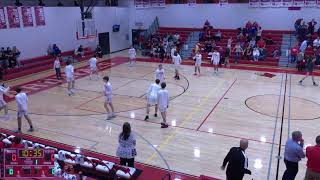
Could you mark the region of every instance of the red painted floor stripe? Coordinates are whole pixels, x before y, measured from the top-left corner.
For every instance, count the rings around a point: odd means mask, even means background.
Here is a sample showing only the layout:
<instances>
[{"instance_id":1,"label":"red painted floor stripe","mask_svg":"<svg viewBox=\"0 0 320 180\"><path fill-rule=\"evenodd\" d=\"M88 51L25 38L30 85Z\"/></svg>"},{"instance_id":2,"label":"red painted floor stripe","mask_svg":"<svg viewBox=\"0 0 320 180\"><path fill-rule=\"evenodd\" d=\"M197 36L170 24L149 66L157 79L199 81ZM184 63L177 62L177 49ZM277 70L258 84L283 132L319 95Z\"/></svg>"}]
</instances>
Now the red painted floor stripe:
<instances>
[{"instance_id":1,"label":"red painted floor stripe","mask_svg":"<svg viewBox=\"0 0 320 180\"><path fill-rule=\"evenodd\" d=\"M208 118L213 112L218 105L229 91L233 86L237 80L236 78L226 91L223 95L215 105L209 113L202 122L196 130L198 131Z\"/></svg>"}]
</instances>

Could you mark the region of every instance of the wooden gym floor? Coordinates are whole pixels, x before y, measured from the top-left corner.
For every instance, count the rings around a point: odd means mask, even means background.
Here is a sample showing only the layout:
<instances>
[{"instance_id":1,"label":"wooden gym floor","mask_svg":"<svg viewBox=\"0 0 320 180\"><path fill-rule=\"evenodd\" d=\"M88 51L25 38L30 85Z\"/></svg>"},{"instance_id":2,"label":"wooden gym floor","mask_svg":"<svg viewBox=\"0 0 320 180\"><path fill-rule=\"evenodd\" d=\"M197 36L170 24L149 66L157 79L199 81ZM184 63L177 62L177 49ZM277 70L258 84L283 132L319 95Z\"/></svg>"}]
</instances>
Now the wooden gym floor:
<instances>
[{"instance_id":1,"label":"wooden gym floor","mask_svg":"<svg viewBox=\"0 0 320 180\"><path fill-rule=\"evenodd\" d=\"M32 135L114 156L117 148L117 137L124 122L130 122L133 130L137 135L137 150L138 154L136 161L195 175L205 175L225 179L225 172L220 170L221 165L224 157L232 146L237 146L241 138L249 138L249 147L246 153L249 159L249 168L253 172L252 176L246 175L245 179L275 179L282 176L284 169L283 158L279 162L279 170L277 170L278 154L283 155L284 145L289 133L295 130L302 131L306 144L314 144L314 139L319 133L320 99L318 95L319 87L313 87L310 79L305 80L304 86L297 85L298 80L303 77L299 75L273 73L277 76L270 78L257 75L255 71L227 69L220 69L217 76L213 75L213 67L202 67L202 76L193 76L193 66L184 65L181 72L183 76L179 82L173 79L173 67L169 64L164 64L167 86L171 99L168 114L169 129L160 129L161 118L152 117L148 122L144 121L146 101L145 96L148 86L154 81L154 72L158 64L151 62L137 62L135 66L130 67L124 62L127 58L110 57L109 65L101 64L106 68L99 72L100 76L109 75L114 91L114 103L117 114L116 118L110 121L105 120L106 116L103 106L104 99L102 95L103 81L89 80L88 74L80 75L76 82L76 96L68 97L65 83L53 83L51 87L38 86L26 84L22 86L29 90L29 111L35 127L35 131ZM53 71L50 71L8 82L11 86L30 82L46 83ZM9 102L11 121L1 121L1 127L11 130L15 130L17 125L15 118L15 101ZM300 168L297 179L304 179L306 159L300 162ZM75 66L83 70L87 69L83 63ZM28 128L25 120L23 126L23 133Z\"/></svg>"}]
</instances>

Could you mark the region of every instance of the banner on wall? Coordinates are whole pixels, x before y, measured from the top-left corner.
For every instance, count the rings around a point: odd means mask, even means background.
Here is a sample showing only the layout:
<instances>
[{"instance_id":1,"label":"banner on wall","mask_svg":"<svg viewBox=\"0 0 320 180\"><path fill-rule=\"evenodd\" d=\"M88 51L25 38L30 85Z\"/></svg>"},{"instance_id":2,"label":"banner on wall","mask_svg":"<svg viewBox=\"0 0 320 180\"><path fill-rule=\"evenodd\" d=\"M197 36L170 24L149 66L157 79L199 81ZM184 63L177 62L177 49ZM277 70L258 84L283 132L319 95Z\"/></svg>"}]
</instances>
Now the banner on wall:
<instances>
[{"instance_id":1,"label":"banner on wall","mask_svg":"<svg viewBox=\"0 0 320 180\"><path fill-rule=\"evenodd\" d=\"M150 8L151 7L150 0L143 0L143 7L146 8Z\"/></svg>"},{"instance_id":2,"label":"banner on wall","mask_svg":"<svg viewBox=\"0 0 320 180\"><path fill-rule=\"evenodd\" d=\"M315 0L305 0L304 2L304 6L307 7L316 7L317 5L317 1Z\"/></svg>"},{"instance_id":3,"label":"banner on wall","mask_svg":"<svg viewBox=\"0 0 320 180\"><path fill-rule=\"evenodd\" d=\"M269 6L274 7L281 7L282 5L282 1L280 0L271 0L271 5Z\"/></svg>"},{"instance_id":4,"label":"banner on wall","mask_svg":"<svg viewBox=\"0 0 320 180\"><path fill-rule=\"evenodd\" d=\"M196 6L196 0L188 0L188 5L192 7Z\"/></svg>"},{"instance_id":5,"label":"banner on wall","mask_svg":"<svg viewBox=\"0 0 320 180\"><path fill-rule=\"evenodd\" d=\"M34 6L35 15L36 25L39 26L43 26L47 23L45 21L44 8L41 6L36 6L35 8Z\"/></svg>"},{"instance_id":6,"label":"banner on wall","mask_svg":"<svg viewBox=\"0 0 320 180\"><path fill-rule=\"evenodd\" d=\"M32 9L33 8L24 6L22 7L21 8L22 16L23 26L26 27L32 27L33 25L33 20Z\"/></svg>"},{"instance_id":7,"label":"banner on wall","mask_svg":"<svg viewBox=\"0 0 320 180\"><path fill-rule=\"evenodd\" d=\"M6 18L5 11L4 7L0 7L0 29L6 29L7 28L7 24L5 23L7 23Z\"/></svg>"},{"instance_id":8,"label":"banner on wall","mask_svg":"<svg viewBox=\"0 0 320 180\"><path fill-rule=\"evenodd\" d=\"M228 4L228 0L219 0L219 4L222 6L223 5L227 5Z\"/></svg>"},{"instance_id":9,"label":"banner on wall","mask_svg":"<svg viewBox=\"0 0 320 180\"><path fill-rule=\"evenodd\" d=\"M271 0L260 0L260 7L270 7L271 3Z\"/></svg>"},{"instance_id":10,"label":"banner on wall","mask_svg":"<svg viewBox=\"0 0 320 180\"><path fill-rule=\"evenodd\" d=\"M293 0L282 0L282 7L291 7L293 4Z\"/></svg>"},{"instance_id":11,"label":"banner on wall","mask_svg":"<svg viewBox=\"0 0 320 180\"><path fill-rule=\"evenodd\" d=\"M152 7L156 7L154 8L159 7L165 7L165 0L150 0L150 6Z\"/></svg>"},{"instance_id":12,"label":"banner on wall","mask_svg":"<svg viewBox=\"0 0 320 180\"><path fill-rule=\"evenodd\" d=\"M317 0L317 7L320 8L320 0Z\"/></svg>"},{"instance_id":13,"label":"banner on wall","mask_svg":"<svg viewBox=\"0 0 320 180\"><path fill-rule=\"evenodd\" d=\"M7 13L9 25L9 28L20 28L20 19L18 7L13 6L9 6L5 9L7 9Z\"/></svg>"},{"instance_id":14,"label":"banner on wall","mask_svg":"<svg viewBox=\"0 0 320 180\"><path fill-rule=\"evenodd\" d=\"M260 0L249 0L249 7L260 7Z\"/></svg>"},{"instance_id":15,"label":"banner on wall","mask_svg":"<svg viewBox=\"0 0 320 180\"><path fill-rule=\"evenodd\" d=\"M293 2L293 6L296 7L303 7L305 5L305 1L303 0L294 0Z\"/></svg>"},{"instance_id":16,"label":"banner on wall","mask_svg":"<svg viewBox=\"0 0 320 180\"><path fill-rule=\"evenodd\" d=\"M134 3L135 3L135 7L138 8L143 8L143 0L135 0Z\"/></svg>"}]
</instances>

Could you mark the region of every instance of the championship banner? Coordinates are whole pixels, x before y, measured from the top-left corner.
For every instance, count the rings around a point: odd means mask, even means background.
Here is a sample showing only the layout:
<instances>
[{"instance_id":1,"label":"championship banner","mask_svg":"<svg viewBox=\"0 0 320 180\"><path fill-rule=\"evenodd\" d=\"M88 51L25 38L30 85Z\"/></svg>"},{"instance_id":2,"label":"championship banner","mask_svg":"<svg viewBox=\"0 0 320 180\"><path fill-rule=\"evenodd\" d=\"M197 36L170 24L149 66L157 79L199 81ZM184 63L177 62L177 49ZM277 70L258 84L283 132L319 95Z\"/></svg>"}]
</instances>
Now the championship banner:
<instances>
[{"instance_id":1,"label":"championship banner","mask_svg":"<svg viewBox=\"0 0 320 180\"><path fill-rule=\"evenodd\" d=\"M219 4L222 6L223 5L227 5L228 4L228 0L219 0Z\"/></svg>"},{"instance_id":2,"label":"championship banner","mask_svg":"<svg viewBox=\"0 0 320 180\"><path fill-rule=\"evenodd\" d=\"M7 9L8 20L9 24L9 28L20 28L20 20L19 11L17 7L13 6L9 6L5 9Z\"/></svg>"},{"instance_id":3,"label":"championship banner","mask_svg":"<svg viewBox=\"0 0 320 180\"><path fill-rule=\"evenodd\" d=\"M316 5L319 9L320 7L320 0L317 0L317 5Z\"/></svg>"},{"instance_id":4,"label":"championship banner","mask_svg":"<svg viewBox=\"0 0 320 180\"><path fill-rule=\"evenodd\" d=\"M260 7L260 0L249 0L249 7Z\"/></svg>"},{"instance_id":5,"label":"championship banner","mask_svg":"<svg viewBox=\"0 0 320 180\"><path fill-rule=\"evenodd\" d=\"M306 7L316 7L317 5L317 1L315 0L305 0L304 5Z\"/></svg>"},{"instance_id":6,"label":"championship banner","mask_svg":"<svg viewBox=\"0 0 320 180\"><path fill-rule=\"evenodd\" d=\"M150 0L143 0L143 8L150 8L151 7Z\"/></svg>"},{"instance_id":7,"label":"championship banner","mask_svg":"<svg viewBox=\"0 0 320 180\"><path fill-rule=\"evenodd\" d=\"M21 8L22 15L23 25L25 27L32 27L33 25L33 18L32 11L31 7L28 7L24 6L22 7Z\"/></svg>"},{"instance_id":8,"label":"championship banner","mask_svg":"<svg viewBox=\"0 0 320 180\"><path fill-rule=\"evenodd\" d=\"M260 7L270 7L271 5L271 0L260 0Z\"/></svg>"},{"instance_id":9,"label":"championship banner","mask_svg":"<svg viewBox=\"0 0 320 180\"><path fill-rule=\"evenodd\" d=\"M134 4L135 2L135 7L138 8L143 8L143 0L135 0Z\"/></svg>"},{"instance_id":10,"label":"championship banner","mask_svg":"<svg viewBox=\"0 0 320 180\"><path fill-rule=\"evenodd\" d=\"M7 23L5 14L5 10L4 7L0 7L0 29L6 29L7 28L7 24L5 23Z\"/></svg>"},{"instance_id":11,"label":"championship banner","mask_svg":"<svg viewBox=\"0 0 320 180\"><path fill-rule=\"evenodd\" d=\"M303 0L294 0L293 2L293 6L296 7L303 7L305 3L305 1Z\"/></svg>"},{"instance_id":12,"label":"championship banner","mask_svg":"<svg viewBox=\"0 0 320 180\"><path fill-rule=\"evenodd\" d=\"M282 5L282 1L280 0L271 0L271 5L269 6L274 7L281 7Z\"/></svg>"},{"instance_id":13,"label":"championship banner","mask_svg":"<svg viewBox=\"0 0 320 180\"><path fill-rule=\"evenodd\" d=\"M156 7L154 8L159 7L165 7L165 0L150 0L150 6L152 7Z\"/></svg>"},{"instance_id":14,"label":"championship banner","mask_svg":"<svg viewBox=\"0 0 320 180\"><path fill-rule=\"evenodd\" d=\"M293 0L282 0L282 7L291 7L293 4Z\"/></svg>"},{"instance_id":15,"label":"championship banner","mask_svg":"<svg viewBox=\"0 0 320 180\"><path fill-rule=\"evenodd\" d=\"M165 7L166 5L165 0L158 0L159 7Z\"/></svg>"},{"instance_id":16,"label":"championship banner","mask_svg":"<svg viewBox=\"0 0 320 180\"><path fill-rule=\"evenodd\" d=\"M35 7L34 8L35 14L36 26L43 26L47 23L45 21L44 8L41 6L37 6Z\"/></svg>"},{"instance_id":17,"label":"championship banner","mask_svg":"<svg viewBox=\"0 0 320 180\"><path fill-rule=\"evenodd\" d=\"M193 7L196 6L196 0L188 0L188 5Z\"/></svg>"}]
</instances>

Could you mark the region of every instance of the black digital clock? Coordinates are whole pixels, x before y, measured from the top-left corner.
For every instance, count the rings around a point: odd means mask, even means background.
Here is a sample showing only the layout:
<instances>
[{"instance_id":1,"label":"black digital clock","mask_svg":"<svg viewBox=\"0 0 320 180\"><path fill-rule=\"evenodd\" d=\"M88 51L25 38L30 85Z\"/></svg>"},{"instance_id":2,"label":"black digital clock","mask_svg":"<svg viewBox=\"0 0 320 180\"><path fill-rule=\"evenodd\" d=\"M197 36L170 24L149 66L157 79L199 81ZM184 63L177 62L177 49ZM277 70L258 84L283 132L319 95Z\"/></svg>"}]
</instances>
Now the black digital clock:
<instances>
[{"instance_id":1,"label":"black digital clock","mask_svg":"<svg viewBox=\"0 0 320 180\"><path fill-rule=\"evenodd\" d=\"M42 149L22 149L24 150L19 150L19 157L22 158L42 158L44 157L44 153Z\"/></svg>"}]
</instances>

